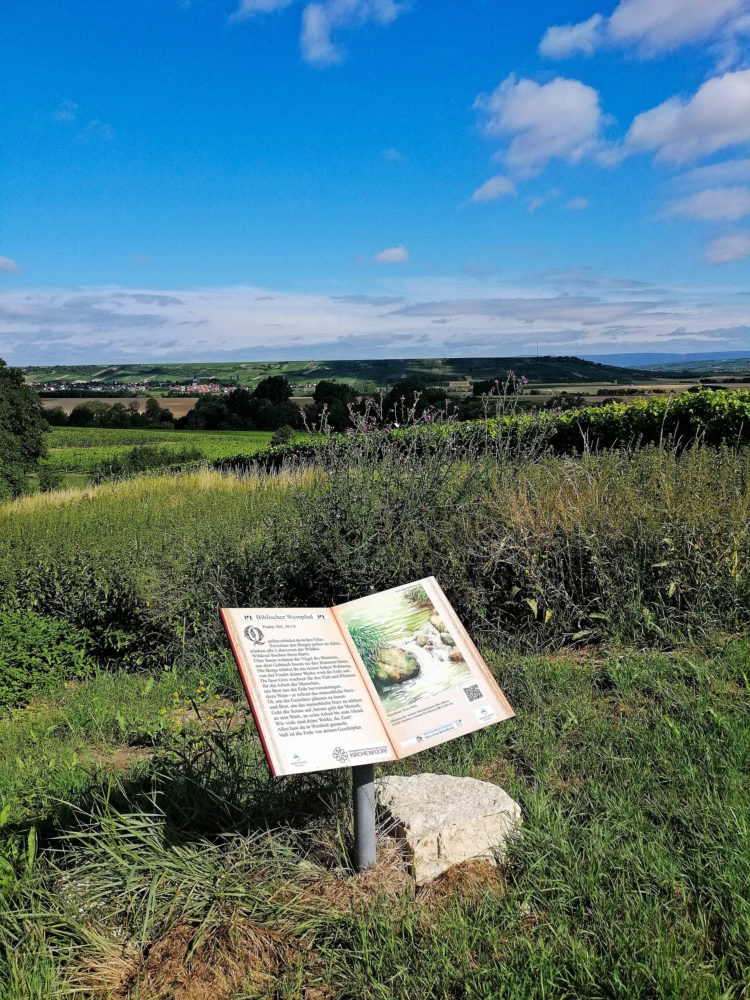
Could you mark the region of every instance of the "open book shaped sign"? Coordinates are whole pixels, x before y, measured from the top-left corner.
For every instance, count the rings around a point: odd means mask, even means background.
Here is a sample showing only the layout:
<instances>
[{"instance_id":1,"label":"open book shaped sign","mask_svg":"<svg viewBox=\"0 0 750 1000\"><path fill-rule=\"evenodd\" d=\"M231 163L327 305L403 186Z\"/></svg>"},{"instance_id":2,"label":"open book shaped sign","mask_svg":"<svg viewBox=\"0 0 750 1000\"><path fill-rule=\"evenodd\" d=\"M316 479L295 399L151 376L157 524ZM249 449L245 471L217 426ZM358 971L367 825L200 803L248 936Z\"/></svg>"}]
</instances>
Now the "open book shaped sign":
<instances>
[{"instance_id":1,"label":"open book shaped sign","mask_svg":"<svg viewBox=\"0 0 750 1000\"><path fill-rule=\"evenodd\" d=\"M431 577L331 608L295 609L221 609L221 614L273 776L396 760L514 716L510 706L435 579Z\"/></svg>"}]
</instances>

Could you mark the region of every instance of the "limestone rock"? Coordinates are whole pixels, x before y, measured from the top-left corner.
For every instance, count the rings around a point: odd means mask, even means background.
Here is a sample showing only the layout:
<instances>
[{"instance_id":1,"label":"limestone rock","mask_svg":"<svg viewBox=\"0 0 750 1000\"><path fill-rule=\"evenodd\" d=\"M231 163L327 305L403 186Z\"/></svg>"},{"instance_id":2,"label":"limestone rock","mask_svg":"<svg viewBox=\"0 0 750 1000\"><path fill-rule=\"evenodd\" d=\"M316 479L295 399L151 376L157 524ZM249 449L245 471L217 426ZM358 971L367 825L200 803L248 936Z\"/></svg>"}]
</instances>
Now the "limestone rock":
<instances>
[{"instance_id":1,"label":"limestone rock","mask_svg":"<svg viewBox=\"0 0 750 1000\"><path fill-rule=\"evenodd\" d=\"M476 858L496 859L504 856L509 838L520 834L521 809L501 787L471 778L427 773L408 777L392 775L376 780L376 795L380 820L386 831L398 839L418 885L428 882L453 865Z\"/></svg>"},{"instance_id":2,"label":"limestone rock","mask_svg":"<svg viewBox=\"0 0 750 1000\"><path fill-rule=\"evenodd\" d=\"M380 650L377 656L377 664L374 676L376 680L382 683L397 683L408 679L419 673L420 667L414 656L410 653L394 646L389 646Z\"/></svg>"}]
</instances>

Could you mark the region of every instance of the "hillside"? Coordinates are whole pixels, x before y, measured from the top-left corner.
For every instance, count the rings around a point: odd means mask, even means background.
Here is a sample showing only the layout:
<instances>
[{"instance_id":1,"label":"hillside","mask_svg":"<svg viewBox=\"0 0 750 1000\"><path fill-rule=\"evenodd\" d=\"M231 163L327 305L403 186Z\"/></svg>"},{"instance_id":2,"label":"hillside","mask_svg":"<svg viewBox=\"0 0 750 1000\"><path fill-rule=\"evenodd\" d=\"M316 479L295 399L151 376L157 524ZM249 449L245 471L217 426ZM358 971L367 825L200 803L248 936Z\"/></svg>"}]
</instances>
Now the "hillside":
<instances>
[{"instance_id":1,"label":"hillside","mask_svg":"<svg viewBox=\"0 0 750 1000\"><path fill-rule=\"evenodd\" d=\"M534 384L562 383L567 384L604 383L627 384L654 380L654 374L637 369L593 362L571 356L511 357L353 360L314 361L185 363L97 366L31 366L26 369L28 380L34 382L59 383L75 381L90 382L95 381L107 385L166 384L219 381L251 387L262 378L272 374L284 374L294 386L305 387L327 378L349 382L358 388L390 386L400 378L411 377L424 378L437 385L454 381L477 380L502 376L507 369L513 369Z\"/></svg>"}]
</instances>

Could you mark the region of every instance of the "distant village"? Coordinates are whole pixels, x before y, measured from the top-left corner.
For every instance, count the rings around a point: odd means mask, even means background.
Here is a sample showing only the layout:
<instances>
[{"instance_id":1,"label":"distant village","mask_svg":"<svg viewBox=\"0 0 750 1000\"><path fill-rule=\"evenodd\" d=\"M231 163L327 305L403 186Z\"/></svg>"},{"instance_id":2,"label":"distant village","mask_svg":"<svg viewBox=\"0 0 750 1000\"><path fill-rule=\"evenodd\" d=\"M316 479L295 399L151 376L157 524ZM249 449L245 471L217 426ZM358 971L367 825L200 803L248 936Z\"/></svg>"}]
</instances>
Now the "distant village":
<instances>
[{"instance_id":1,"label":"distant village","mask_svg":"<svg viewBox=\"0 0 750 1000\"><path fill-rule=\"evenodd\" d=\"M129 382L125 383L76 380L65 382L39 382L31 381L27 383L43 398L90 398L95 395L104 398L117 398L142 397L156 392L162 397L197 396L208 394L218 395L231 393L241 386L220 380L209 382L190 381L172 382L150 379L137 383ZM294 391L304 396L315 389L316 381L294 385Z\"/></svg>"}]
</instances>

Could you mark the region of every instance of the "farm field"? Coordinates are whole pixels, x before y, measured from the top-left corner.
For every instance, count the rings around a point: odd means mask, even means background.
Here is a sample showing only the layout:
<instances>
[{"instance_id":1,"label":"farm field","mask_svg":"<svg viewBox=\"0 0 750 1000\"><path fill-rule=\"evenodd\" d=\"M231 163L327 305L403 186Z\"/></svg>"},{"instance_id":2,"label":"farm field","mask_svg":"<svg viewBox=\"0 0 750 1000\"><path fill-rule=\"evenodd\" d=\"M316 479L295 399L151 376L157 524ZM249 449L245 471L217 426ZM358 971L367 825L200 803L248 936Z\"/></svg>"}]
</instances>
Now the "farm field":
<instances>
[{"instance_id":1,"label":"farm field","mask_svg":"<svg viewBox=\"0 0 750 1000\"><path fill-rule=\"evenodd\" d=\"M597 363L574 357L507 357L346 360L277 362L244 362L93 366L29 366L26 370L29 382L68 383L78 381L97 381L104 386L133 384L221 380L253 388L261 379L271 375L284 375L292 385L311 389L321 379L335 379L349 383L361 391L389 387L400 378L422 377L442 386L452 381L474 380L501 377L508 368L526 376L531 383L565 383L582 384L588 382L628 384L634 380L648 383L654 379L653 374L638 369Z\"/></svg>"},{"instance_id":2,"label":"farm field","mask_svg":"<svg viewBox=\"0 0 750 1000\"><path fill-rule=\"evenodd\" d=\"M181 461L179 457L186 448L197 453L193 460L209 462L239 454L251 454L268 445L272 436L272 432L250 431L188 431L106 428L53 427L48 436L48 462L55 468L68 473L87 473L126 454L134 447L153 446L173 453L177 462Z\"/></svg>"},{"instance_id":3,"label":"farm field","mask_svg":"<svg viewBox=\"0 0 750 1000\"><path fill-rule=\"evenodd\" d=\"M384 449L377 434L346 435L282 472L235 475L203 469L29 496L0 507L0 996L21 1000L247 1000L251 998L338 1000L546 998L740 998L750 982L750 813L748 683L750 604L750 451L746 448L654 445L551 456L543 439L499 440L479 453L480 424L459 439ZM458 867L417 891L397 854L382 840L377 870L352 876L350 794L346 771L270 779L217 614L218 606L327 606L430 574L438 578L512 703L517 718L380 771L439 771L499 783L522 805L525 831L501 869L478 863ZM725 422L730 440L744 412L741 396L708 394L690 405ZM120 448L154 432L63 429L52 439L71 448L116 432ZM626 423L645 408L616 409Z\"/></svg>"}]
</instances>

